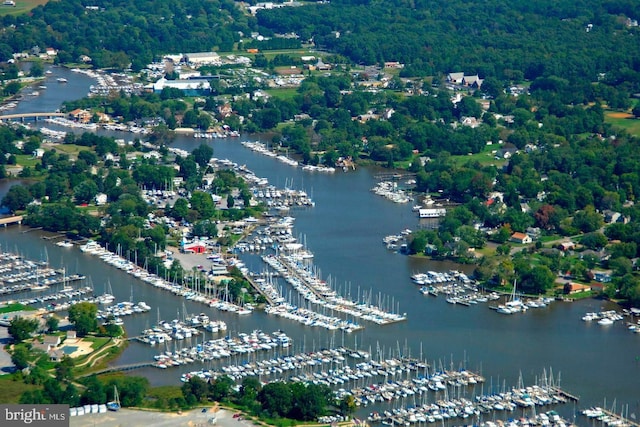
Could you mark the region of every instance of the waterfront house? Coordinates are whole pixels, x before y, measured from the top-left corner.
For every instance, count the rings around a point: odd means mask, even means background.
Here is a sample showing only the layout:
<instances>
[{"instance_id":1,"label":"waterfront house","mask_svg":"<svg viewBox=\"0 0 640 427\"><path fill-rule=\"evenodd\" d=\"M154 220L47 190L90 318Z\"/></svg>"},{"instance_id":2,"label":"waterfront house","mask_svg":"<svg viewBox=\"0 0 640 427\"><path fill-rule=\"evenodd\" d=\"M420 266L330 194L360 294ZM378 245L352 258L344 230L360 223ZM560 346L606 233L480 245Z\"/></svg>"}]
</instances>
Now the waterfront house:
<instances>
[{"instance_id":1,"label":"waterfront house","mask_svg":"<svg viewBox=\"0 0 640 427\"><path fill-rule=\"evenodd\" d=\"M532 238L528 235L524 233L516 232L511 235L510 241L515 243L522 244L528 244L532 243Z\"/></svg>"},{"instance_id":2,"label":"waterfront house","mask_svg":"<svg viewBox=\"0 0 640 427\"><path fill-rule=\"evenodd\" d=\"M568 282L570 283L565 284L564 289L565 293L570 295L583 292L590 291L591 287L590 286L576 283Z\"/></svg>"},{"instance_id":3,"label":"waterfront house","mask_svg":"<svg viewBox=\"0 0 640 427\"><path fill-rule=\"evenodd\" d=\"M69 117L72 119L81 123L87 123L91 120L92 116L91 112L87 110L83 109L76 109L69 112Z\"/></svg>"},{"instance_id":4,"label":"waterfront house","mask_svg":"<svg viewBox=\"0 0 640 427\"><path fill-rule=\"evenodd\" d=\"M605 283L611 282L611 277L610 272L600 271L593 271L594 275L594 280L598 282Z\"/></svg>"}]
</instances>

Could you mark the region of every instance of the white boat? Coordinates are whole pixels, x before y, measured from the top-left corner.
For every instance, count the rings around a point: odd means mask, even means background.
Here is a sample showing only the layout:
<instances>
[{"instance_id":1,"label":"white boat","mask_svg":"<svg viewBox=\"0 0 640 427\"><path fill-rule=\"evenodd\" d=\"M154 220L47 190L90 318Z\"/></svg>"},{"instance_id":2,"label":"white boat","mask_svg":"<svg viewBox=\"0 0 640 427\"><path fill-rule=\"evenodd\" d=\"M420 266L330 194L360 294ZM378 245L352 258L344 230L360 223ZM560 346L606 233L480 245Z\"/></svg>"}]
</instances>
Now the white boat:
<instances>
[{"instance_id":1,"label":"white boat","mask_svg":"<svg viewBox=\"0 0 640 427\"><path fill-rule=\"evenodd\" d=\"M608 317L603 317L602 319L598 320L598 324L603 326L612 325L614 322L615 321Z\"/></svg>"},{"instance_id":2,"label":"white boat","mask_svg":"<svg viewBox=\"0 0 640 427\"><path fill-rule=\"evenodd\" d=\"M73 243L67 240L63 240L56 243L57 246L67 248L73 247Z\"/></svg>"},{"instance_id":3,"label":"white boat","mask_svg":"<svg viewBox=\"0 0 640 427\"><path fill-rule=\"evenodd\" d=\"M59 83L66 83L69 81L65 78L61 77L59 78L58 78L55 80Z\"/></svg>"}]
</instances>

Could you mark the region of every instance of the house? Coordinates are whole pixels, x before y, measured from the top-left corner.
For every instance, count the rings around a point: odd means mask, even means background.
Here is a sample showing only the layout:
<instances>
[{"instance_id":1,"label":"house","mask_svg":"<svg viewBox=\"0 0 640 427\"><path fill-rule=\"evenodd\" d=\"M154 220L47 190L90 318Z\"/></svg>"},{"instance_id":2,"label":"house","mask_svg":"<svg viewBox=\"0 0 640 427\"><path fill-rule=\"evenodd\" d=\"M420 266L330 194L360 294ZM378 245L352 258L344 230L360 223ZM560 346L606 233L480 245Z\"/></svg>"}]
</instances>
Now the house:
<instances>
[{"instance_id":1,"label":"house","mask_svg":"<svg viewBox=\"0 0 640 427\"><path fill-rule=\"evenodd\" d=\"M598 282L604 283L608 283L611 282L611 276L609 272L601 271L594 271L594 280Z\"/></svg>"},{"instance_id":2,"label":"house","mask_svg":"<svg viewBox=\"0 0 640 427\"><path fill-rule=\"evenodd\" d=\"M446 214L446 209L442 208L422 208L424 209L419 209L419 218L435 218L444 217Z\"/></svg>"},{"instance_id":3,"label":"house","mask_svg":"<svg viewBox=\"0 0 640 427\"><path fill-rule=\"evenodd\" d=\"M223 118L227 118L231 116L233 112L231 105L228 103L223 104L225 105L218 106L218 111L219 115Z\"/></svg>"},{"instance_id":4,"label":"house","mask_svg":"<svg viewBox=\"0 0 640 427\"><path fill-rule=\"evenodd\" d=\"M394 61L384 62L384 68L389 69L400 69L404 68L404 64L399 62Z\"/></svg>"},{"instance_id":5,"label":"house","mask_svg":"<svg viewBox=\"0 0 640 427\"><path fill-rule=\"evenodd\" d=\"M473 76L464 76L463 79L462 84L469 87L476 88L480 88L483 82L483 78L481 80L477 74Z\"/></svg>"},{"instance_id":6,"label":"house","mask_svg":"<svg viewBox=\"0 0 640 427\"><path fill-rule=\"evenodd\" d=\"M56 335L45 335L40 343L37 339L33 344L33 348L41 350L46 353L49 353L53 349L57 348L61 342L61 338Z\"/></svg>"},{"instance_id":7,"label":"house","mask_svg":"<svg viewBox=\"0 0 640 427\"><path fill-rule=\"evenodd\" d=\"M566 251L571 250L575 248L575 243L570 241L564 241L566 242L561 242L558 246L559 249L563 251Z\"/></svg>"},{"instance_id":8,"label":"house","mask_svg":"<svg viewBox=\"0 0 640 427\"><path fill-rule=\"evenodd\" d=\"M583 292L590 291L591 287L590 286L576 283L572 283L570 282L564 285L564 292L569 295Z\"/></svg>"},{"instance_id":9,"label":"house","mask_svg":"<svg viewBox=\"0 0 640 427\"><path fill-rule=\"evenodd\" d=\"M447 76L447 82L455 84L463 84L464 74L463 72L452 72L454 73L449 73Z\"/></svg>"},{"instance_id":10,"label":"house","mask_svg":"<svg viewBox=\"0 0 640 427\"><path fill-rule=\"evenodd\" d=\"M532 240L530 236L524 233L516 232L511 235L510 240L510 241L521 244L528 244L532 243Z\"/></svg>"},{"instance_id":11,"label":"house","mask_svg":"<svg viewBox=\"0 0 640 427\"><path fill-rule=\"evenodd\" d=\"M621 213L609 210L605 210L604 213L604 221L609 224L619 222L619 221L621 217Z\"/></svg>"},{"instance_id":12,"label":"house","mask_svg":"<svg viewBox=\"0 0 640 427\"><path fill-rule=\"evenodd\" d=\"M99 206L107 204L108 198L107 194L103 193L98 193L95 197L95 204Z\"/></svg>"},{"instance_id":13,"label":"house","mask_svg":"<svg viewBox=\"0 0 640 427\"><path fill-rule=\"evenodd\" d=\"M81 123L88 123L91 119L93 114L89 111L84 109L76 109L69 112L69 117L72 119Z\"/></svg>"}]
</instances>

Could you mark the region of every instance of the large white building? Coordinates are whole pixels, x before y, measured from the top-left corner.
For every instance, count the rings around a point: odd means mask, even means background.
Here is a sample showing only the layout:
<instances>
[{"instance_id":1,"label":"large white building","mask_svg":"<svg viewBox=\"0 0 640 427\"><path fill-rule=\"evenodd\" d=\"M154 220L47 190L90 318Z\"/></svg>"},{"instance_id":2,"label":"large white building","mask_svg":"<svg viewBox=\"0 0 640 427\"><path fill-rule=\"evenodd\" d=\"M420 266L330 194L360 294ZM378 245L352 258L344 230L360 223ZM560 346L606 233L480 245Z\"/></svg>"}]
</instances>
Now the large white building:
<instances>
[{"instance_id":1,"label":"large white building","mask_svg":"<svg viewBox=\"0 0 640 427\"><path fill-rule=\"evenodd\" d=\"M187 95L200 95L208 93L212 90L209 81L205 80L197 80L193 79L181 80L169 80L165 78L162 78L153 84L153 88L154 92L161 92L166 87L174 88L182 90Z\"/></svg>"},{"instance_id":2,"label":"large white building","mask_svg":"<svg viewBox=\"0 0 640 427\"><path fill-rule=\"evenodd\" d=\"M186 62L194 66L205 65L220 65L221 63L220 56L215 52L197 52L195 53L188 53L184 54L185 62Z\"/></svg>"}]
</instances>

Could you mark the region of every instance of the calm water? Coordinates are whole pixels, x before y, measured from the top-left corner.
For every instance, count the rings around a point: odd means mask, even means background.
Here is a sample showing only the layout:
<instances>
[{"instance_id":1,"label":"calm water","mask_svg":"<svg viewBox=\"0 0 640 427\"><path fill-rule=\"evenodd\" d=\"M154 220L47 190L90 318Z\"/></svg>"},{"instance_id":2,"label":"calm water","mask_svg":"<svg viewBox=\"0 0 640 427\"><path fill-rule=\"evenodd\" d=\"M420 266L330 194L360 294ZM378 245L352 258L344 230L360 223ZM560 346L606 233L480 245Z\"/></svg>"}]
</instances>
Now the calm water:
<instances>
[{"instance_id":1,"label":"calm water","mask_svg":"<svg viewBox=\"0 0 640 427\"><path fill-rule=\"evenodd\" d=\"M256 154L241 146L237 140L208 140L217 158L228 158L240 164L245 164L259 176L267 177L272 184L282 188L286 185L307 191L317 203L315 207L290 212L296 217L294 230L315 254L314 262L325 279L331 279L346 294L348 288L354 298L362 291L389 296L384 300L408 314L408 321L386 326L367 324L362 332L348 335L301 327L296 323L271 317L258 312L246 317L231 315L171 296L129 276L74 248L65 250L41 238L41 234L19 227L0 229L1 250L17 251L30 258L41 259L47 257L53 266L65 266L70 273L79 272L90 277L96 291L101 294L108 280L118 300L145 300L152 308L150 313L124 319L129 335L135 335L161 318L171 319L184 312L191 313L205 312L212 318L226 320L231 334L259 329L270 332L280 328L294 338L296 351L345 344L366 349L410 349L413 356L423 355L428 361L459 366L464 363L468 368L481 371L493 384L515 385L521 372L525 383L533 383L545 369L561 375L561 386L581 398L580 407L616 402L618 406L629 404L629 413L640 414L640 362L640 334L631 334L621 323L605 328L579 320L586 311L600 311L604 306L603 301L591 300L572 303L554 303L550 307L512 316L499 315L482 304L466 307L447 304L443 298L423 297L409 279L410 275L418 271L460 269L465 267L413 259L387 251L381 241L382 236L418 226L418 220L409 205L397 205L370 192L377 170L361 168L354 172L329 174L311 174ZM48 88L36 99L27 99L15 111L54 111L64 99L74 99L85 95L92 81L84 76L61 69L54 69L56 75L49 77ZM148 376L153 384L177 383L180 373L196 369L196 365L163 371L149 368L134 372ZM133 341L116 364L126 364L150 360L157 350ZM174 145L189 150L198 146L202 140L181 137ZM245 259L250 270L258 272L265 268L257 256ZM69 83L63 86L54 81L57 74L68 78ZM0 191L3 195L9 186L0 182ZM133 139L132 135L124 134L125 139Z\"/></svg>"}]
</instances>

